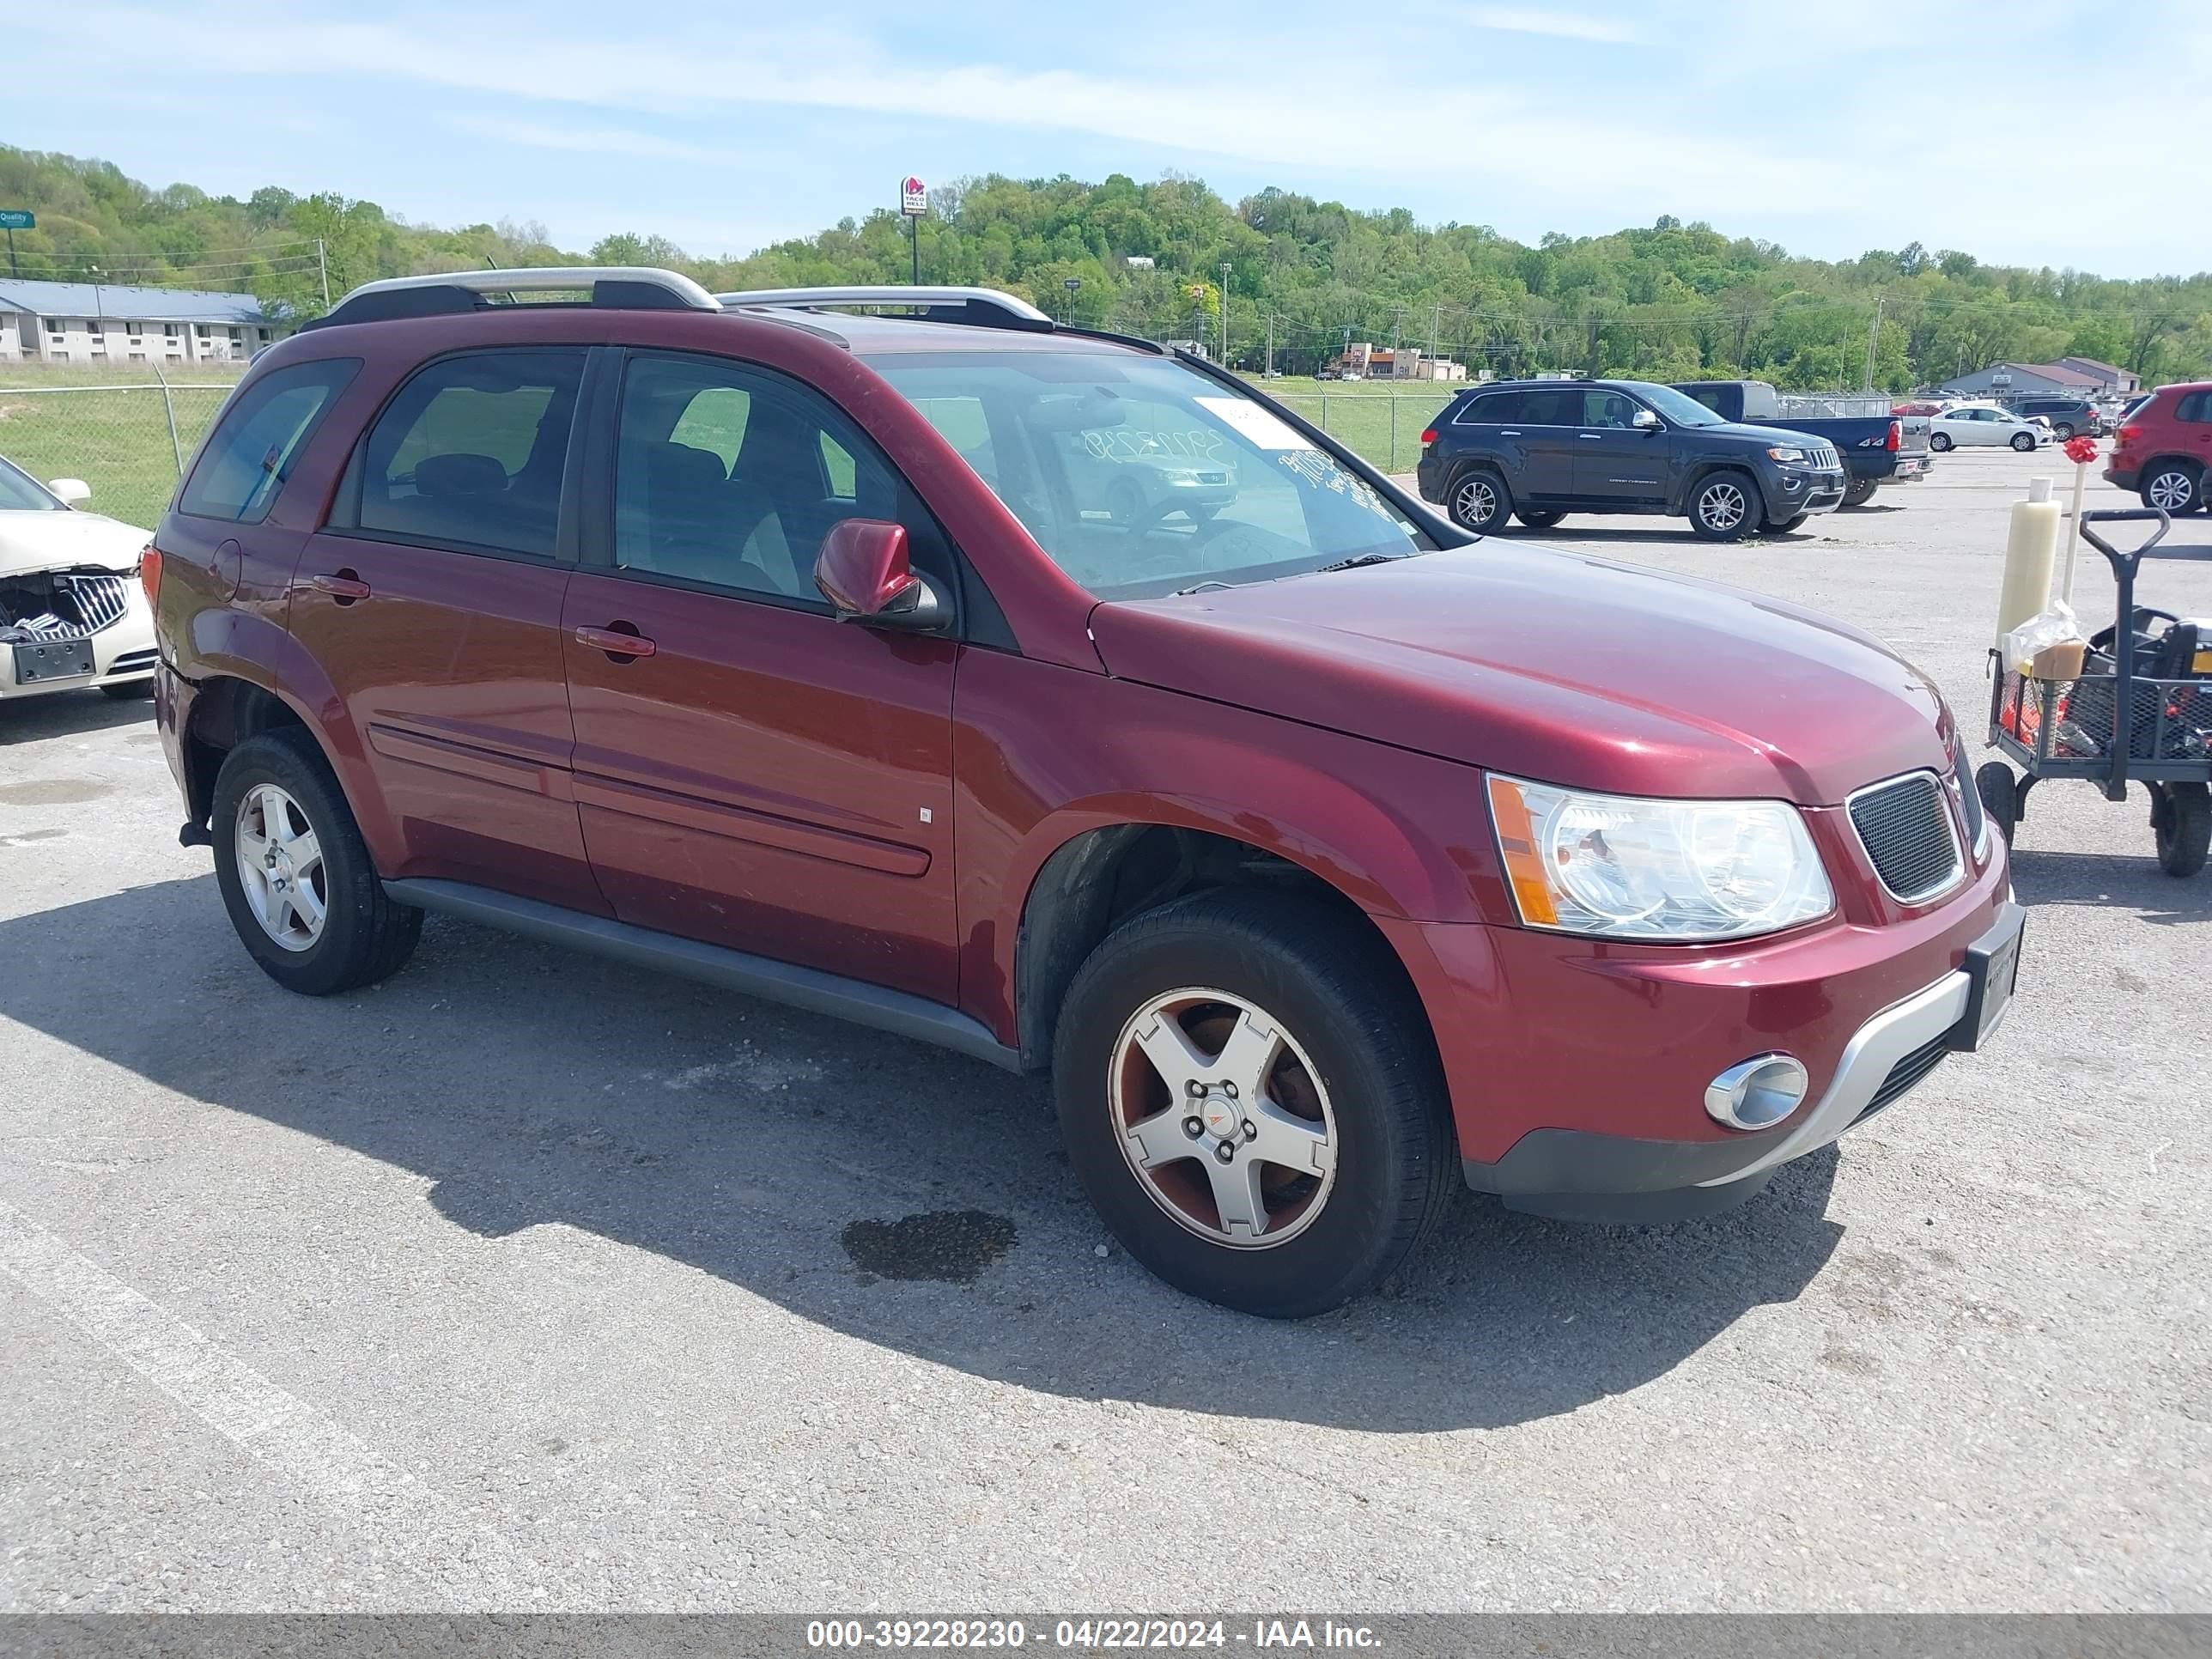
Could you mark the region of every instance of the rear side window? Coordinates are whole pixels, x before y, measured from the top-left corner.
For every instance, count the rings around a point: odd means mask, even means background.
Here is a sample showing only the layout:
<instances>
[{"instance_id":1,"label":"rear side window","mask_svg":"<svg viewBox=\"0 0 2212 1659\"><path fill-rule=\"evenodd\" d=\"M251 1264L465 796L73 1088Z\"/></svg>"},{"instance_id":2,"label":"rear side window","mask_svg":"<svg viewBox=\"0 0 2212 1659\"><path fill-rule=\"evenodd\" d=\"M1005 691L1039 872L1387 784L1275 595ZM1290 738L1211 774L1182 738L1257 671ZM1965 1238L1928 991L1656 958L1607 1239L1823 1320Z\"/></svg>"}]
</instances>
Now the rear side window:
<instances>
[{"instance_id":1,"label":"rear side window","mask_svg":"<svg viewBox=\"0 0 2212 1659\"><path fill-rule=\"evenodd\" d=\"M1582 388L1533 390L1522 394L1519 420L1527 425L1577 426L1581 423L1583 394Z\"/></svg>"},{"instance_id":2,"label":"rear side window","mask_svg":"<svg viewBox=\"0 0 2212 1659\"><path fill-rule=\"evenodd\" d=\"M1692 398L1717 414L1726 415L1726 410L1723 408L1723 388L1716 385L1692 385L1686 387L1677 387Z\"/></svg>"},{"instance_id":3,"label":"rear side window","mask_svg":"<svg viewBox=\"0 0 2212 1659\"><path fill-rule=\"evenodd\" d=\"M2212 422L2212 392L2199 391L2186 394L2179 400L2176 408L2175 418L2180 421L2197 422Z\"/></svg>"},{"instance_id":4,"label":"rear side window","mask_svg":"<svg viewBox=\"0 0 2212 1659\"><path fill-rule=\"evenodd\" d=\"M363 534L427 544L545 557L555 555L565 460L586 357L582 349L532 349L466 354L432 362L408 381L370 429L356 468L361 494L353 523Z\"/></svg>"},{"instance_id":5,"label":"rear side window","mask_svg":"<svg viewBox=\"0 0 2212 1659\"><path fill-rule=\"evenodd\" d=\"M187 515L243 523L261 523L274 503L292 465L331 404L362 367L361 359L324 359L273 370L246 385L223 414L204 446L179 502L179 511Z\"/></svg>"},{"instance_id":6,"label":"rear side window","mask_svg":"<svg viewBox=\"0 0 2212 1659\"><path fill-rule=\"evenodd\" d=\"M1503 424L1519 419L1520 393L1504 392L1483 394L1472 399L1455 418L1455 423L1482 424Z\"/></svg>"}]
</instances>

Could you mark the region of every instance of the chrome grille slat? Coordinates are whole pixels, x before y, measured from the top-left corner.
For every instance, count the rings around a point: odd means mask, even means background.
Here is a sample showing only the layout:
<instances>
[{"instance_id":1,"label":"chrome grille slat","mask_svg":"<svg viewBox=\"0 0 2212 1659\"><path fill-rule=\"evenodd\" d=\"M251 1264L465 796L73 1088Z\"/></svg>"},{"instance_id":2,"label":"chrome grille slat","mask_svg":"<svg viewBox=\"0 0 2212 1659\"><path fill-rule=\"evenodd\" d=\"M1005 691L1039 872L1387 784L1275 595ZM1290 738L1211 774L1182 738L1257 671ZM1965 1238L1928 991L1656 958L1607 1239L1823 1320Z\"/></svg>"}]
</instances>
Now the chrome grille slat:
<instances>
[{"instance_id":1,"label":"chrome grille slat","mask_svg":"<svg viewBox=\"0 0 2212 1659\"><path fill-rule=\"evenodd\" d=\"M1945 799L1948 786L1931 772L1916 772L1862 789L1846 801L1846 810L1861 844L1887 891L1901 903L1920 903L1935 897L1955 885L1966 872L1954 822Z\"/></svg>"},{"instance_id":2,"label":"chrome grille slat","mask_svg":"<svg viewBox=\"0 0 2212 1659\"><path fill-rule=\"evenodd\" d=\"M68 599L82 621L66 623L57 617L55 625L39 629L41 640L62 641L91 637L121 621L127 611L126 578L112 574L57 574L51 578L56 593Z\"/></svg>"}]
</instances>

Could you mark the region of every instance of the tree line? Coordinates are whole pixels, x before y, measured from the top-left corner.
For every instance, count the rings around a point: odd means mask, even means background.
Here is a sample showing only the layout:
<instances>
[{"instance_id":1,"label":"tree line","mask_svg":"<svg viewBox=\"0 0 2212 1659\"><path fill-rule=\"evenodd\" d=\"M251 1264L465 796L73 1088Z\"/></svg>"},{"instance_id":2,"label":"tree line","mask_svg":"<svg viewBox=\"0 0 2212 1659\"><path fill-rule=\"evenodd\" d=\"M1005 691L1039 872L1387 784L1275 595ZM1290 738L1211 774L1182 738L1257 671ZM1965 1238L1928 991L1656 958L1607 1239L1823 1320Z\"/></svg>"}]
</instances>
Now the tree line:
<instances>
[{"instance_id":1,"label":"tree line","mask_svg":"<svg viewBox=\"0 0 2212 1659\"><path fill-rule=\"evenodd\" d=\"M154 190L106 162L0 146L0 206L32 208L38 228L15 234L21 276L252 291L278 318L307 319L360 281L442 270L582 262L667 265L715 289L906 281L915 234L924 282L989 285L1017 293L1071 322L1162 339L1200 339L1240 367L1310 374L1354 340L1429 349L1504 375L1560 369L1656 380L1753 376L1792 389L1911 391L1991 363L2083 356L2134 369L2149 383L2212 376L2212 273L2112 281L2081 271L1987 265L1968 252L1912 245L1838 262L1796 258L1778 245L1662 216L1652 225L1589 238L1549 234L1532 246L1474 223L1423 226L1405 209L1368 212L1273 187L1231 204L1196 179L969 179L933 192L930 215L914 226L887 208L737 258L701 258L649 233L618 233L580 252L553 246L541 225L501 222L447 229L410 223L370 202L266 187L242 200L179 184Z\"/></svg>"}]
</instances>

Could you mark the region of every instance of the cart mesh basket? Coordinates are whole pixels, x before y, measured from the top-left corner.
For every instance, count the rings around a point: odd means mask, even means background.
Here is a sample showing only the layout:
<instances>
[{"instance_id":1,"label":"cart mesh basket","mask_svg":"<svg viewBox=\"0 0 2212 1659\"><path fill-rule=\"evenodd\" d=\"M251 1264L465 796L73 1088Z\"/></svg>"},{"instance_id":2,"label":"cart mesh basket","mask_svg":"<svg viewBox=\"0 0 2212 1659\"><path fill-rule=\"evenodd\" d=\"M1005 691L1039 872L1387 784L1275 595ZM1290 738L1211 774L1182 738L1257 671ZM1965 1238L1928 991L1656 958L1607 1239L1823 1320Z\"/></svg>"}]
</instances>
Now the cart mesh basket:
<instances>
[{"instance_id":1,"label":"cart mesh basket","mask_svg":"<svg viewBox=\"0 0 2212 1659\"><path fill-rule=\"evenodd\" d=\"M2035 760L2097 760L2112 756L2116 742L2124 742L2130 760L2148 762L2212 759L2212 680L2135 678L2125 733L2119 732L2117 680L2109 676L2088 676L2072 681L2037 680L2021 673L2008 673L1999 703L1999 727Z\"/></svg>"}]
</instances>

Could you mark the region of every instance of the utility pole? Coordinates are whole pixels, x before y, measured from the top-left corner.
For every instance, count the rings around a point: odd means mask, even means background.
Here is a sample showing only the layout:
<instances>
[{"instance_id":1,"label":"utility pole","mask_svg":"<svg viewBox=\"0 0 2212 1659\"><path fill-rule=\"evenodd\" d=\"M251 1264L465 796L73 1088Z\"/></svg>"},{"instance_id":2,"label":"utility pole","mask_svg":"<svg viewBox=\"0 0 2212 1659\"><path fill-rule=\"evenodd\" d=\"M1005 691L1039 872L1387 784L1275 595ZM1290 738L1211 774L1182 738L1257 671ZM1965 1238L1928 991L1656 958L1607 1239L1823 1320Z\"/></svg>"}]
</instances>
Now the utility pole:
<instances>
[{"instance_id":1,"label":"utility pole","mask_svg":"<svg viewBox=\"0 0 2212 1659\"><path fill-rule=\"evenodd\" d=\"M1229 286L1231 266L1230 263L1224 261L1221 266L1221 324L1220 331L1221 350L1221 362L1224 368L1228 367L1229 351Z\"/></svg>"},{"instance_id":2,"label":"utility pole","mask_svg":"<svg viewBox=\"0 0 2212 1659\"><path fill-rule=\"evenodd\" d=\"M1441 301L1432 303L1432 319L1428 356L1432 361L1437 357L1440 329Z\"/></svg>"},{"instance_id":3,"label":"utility pole","mask_svg":"<svg viewBox=\"0 0 2212 1659\"><path fill-rule=\"evenodd\" d=\"M1264 378L1273 378L1274 331L1274 314L1271 309L1267 314L1267 332L1266 361Z\"/></svg>"},{"instance_id":4,"label":"utility pole","mask_svg":"<svg viewBox=\"0 0 2212 1659\"><path fill-rule=\"evenodd\" d=\"M325 313L329 311L331 303L325 240L318 237L316 243L323 307Z\"/></svg>"},{"instance_id":5,"label":"utility pole","mask_svg":"<svg viewBox=\"0 0 2212 1659\"><path fill-rule=\"evenodd\" d=\"M1874 390L1874 371L1880 328L1881 323L1884 302L1881 297L1878 296L1875 303L1873 323L1870 330L1867 351L1864 389L1869 392Z\"/></svg>"}]
</instances>

